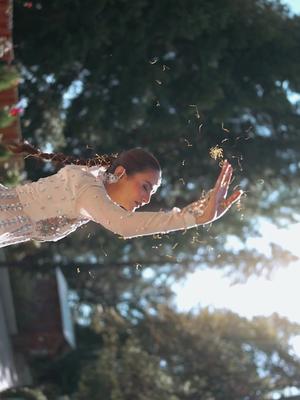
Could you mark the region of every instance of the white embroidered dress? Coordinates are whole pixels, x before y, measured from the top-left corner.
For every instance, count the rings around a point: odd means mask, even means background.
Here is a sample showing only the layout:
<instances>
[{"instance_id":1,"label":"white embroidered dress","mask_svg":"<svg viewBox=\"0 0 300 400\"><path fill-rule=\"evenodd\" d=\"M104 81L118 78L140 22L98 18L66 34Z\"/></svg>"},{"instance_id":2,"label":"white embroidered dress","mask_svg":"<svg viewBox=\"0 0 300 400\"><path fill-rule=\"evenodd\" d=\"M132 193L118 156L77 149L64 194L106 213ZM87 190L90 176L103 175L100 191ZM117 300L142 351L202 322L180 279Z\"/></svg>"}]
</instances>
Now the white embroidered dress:
<instances>
[{"instance_id":1,"label":"white embroidered dress","mask_svg":"<svg viewBox=\"0 0 300 400\"><path fill-rule=\"evenodd\" d=\"M90 221L95 221L111 231L126 238L161 233L184 229L196 226L196 221L193 213L183 211L176 209L166 212L128 212L112 201L105 190L106 173L98 167L91 168L73 165L68 165L52 176L40 179L36 182L20 185L10 190L4 186L0 185L0 247L15 244L33 239L39 241L56 241L62 239L82 225Z\"/></svg>"}]
</instances>

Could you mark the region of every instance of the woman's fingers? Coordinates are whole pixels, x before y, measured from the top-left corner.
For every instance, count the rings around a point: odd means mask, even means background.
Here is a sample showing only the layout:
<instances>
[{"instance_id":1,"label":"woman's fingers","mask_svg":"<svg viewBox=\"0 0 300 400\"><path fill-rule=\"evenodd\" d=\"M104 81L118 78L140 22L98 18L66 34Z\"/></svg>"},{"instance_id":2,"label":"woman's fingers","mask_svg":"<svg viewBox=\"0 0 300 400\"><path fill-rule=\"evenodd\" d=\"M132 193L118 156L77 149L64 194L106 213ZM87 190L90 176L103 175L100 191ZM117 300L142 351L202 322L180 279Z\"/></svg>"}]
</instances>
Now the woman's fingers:
<instances>
[{"instance_id":1,"label":"woman's fingers","mask_svg":"<svg viewBox=\"0 0 300 400\"><path fill-rule=\"evenodd\" d=\"M229 165L226 171L224 178L223 184L224 194L223 193L225 199L226 198L228 191L232 176L233 170L230 164Z\"/></svg>"},{"instance_id":2,"label":"woman's fingers","mask_svg":"<svg viewBox=\"0 0 300 400\"><path fill-rule=\"evenodd\" d=\"M236 202L240 199L243 194L243 191L241 190L239 190L235 192L225 200L222 203L223 207L226 209L230 207Z\"/></svg>"},{"instance_id":3,"label":"woman's fingers","mask_svg":"<svg viewBox=\"0 0 300 400\"><path fill-rule=\"evenodd\" d=\"M218 193L219 197L226 198L229 186L231 181L232 175L233 170L231 165L229 164L227 160L226 159L223 165L222 170L218 178L216 183L215 188L216 193Z\"/></svg>"},{"instance_id":4,"label":"woman's fingers","mask_svg":"<svg viewBox=\"0 0 300 400\"><path fill-rule=\"evenodd\" d=\"M227 169L230 164L229 164L227 160L225 160L223 164L222 169L219 175L215 185L215 189L219 190L220 186L221 188L224 181L224 177L225 179Z\"/></svg>"}]
</instances>

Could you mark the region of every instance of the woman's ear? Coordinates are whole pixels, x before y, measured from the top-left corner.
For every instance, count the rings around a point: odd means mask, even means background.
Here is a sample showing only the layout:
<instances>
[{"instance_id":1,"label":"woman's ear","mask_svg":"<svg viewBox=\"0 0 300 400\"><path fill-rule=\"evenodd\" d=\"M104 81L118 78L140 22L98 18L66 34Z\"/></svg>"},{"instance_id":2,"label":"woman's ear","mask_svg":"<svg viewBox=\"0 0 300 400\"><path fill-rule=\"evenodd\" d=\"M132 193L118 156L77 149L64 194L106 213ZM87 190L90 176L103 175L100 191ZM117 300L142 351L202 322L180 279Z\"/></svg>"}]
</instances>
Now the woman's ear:
<instances>
[{"instance_id":1,"label":"woman's ear","mask_svg":"<svg viewBox=\"0 0 300 400\"><path fill-rule=\"evenodd\" d=\"M114 172L114 175L119 179L123 177L126 173L126 169L123 166L119 165L120 166L117 166Z\"/></svg>"}]
</instances>

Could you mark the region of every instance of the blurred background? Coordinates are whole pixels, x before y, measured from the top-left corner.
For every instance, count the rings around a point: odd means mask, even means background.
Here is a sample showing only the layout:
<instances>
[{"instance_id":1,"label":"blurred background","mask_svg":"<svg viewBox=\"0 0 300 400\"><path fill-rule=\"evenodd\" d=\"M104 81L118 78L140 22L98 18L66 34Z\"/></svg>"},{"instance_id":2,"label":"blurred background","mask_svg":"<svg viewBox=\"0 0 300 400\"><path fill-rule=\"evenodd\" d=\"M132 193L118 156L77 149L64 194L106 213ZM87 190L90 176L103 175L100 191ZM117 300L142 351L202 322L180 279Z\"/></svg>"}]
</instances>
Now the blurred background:
<instances>
[{"instance_id":1,"label":"blurred background","mask_svg":"<svg viewBox=\"0 0 300 400\"><path fill-rule=\"evenodd\" d=\"M163 168L163 182L153 201L143 210L157 210L185 206L214 185L223 158L229 159L235 169L232 187L240 187L246 192L240 203L213 225L167 235L123 240L92 222L59 242L42 244L33 242L1 249L0 366L0 399L128 400L207 400L300 399L300 329L299 292L300 272L298 236L300 219L299 177L300 173L300 1L242 0L98 0L2 1L2 15L11 16L8 37L1 33L3 54L7 37L11 39L10 58L2 61L1 82L8 82L7 65L13 73L17 94L7 113L15 118L14 134L43 149L88 158L96 154L108 154L139 146L147 148L157 156ZM54 174L59 166L30 159L13 159L3 148L1 152L1 182L9 186ZM3 144L10 133L2 131ZM7 122L1 113L2 129Z\"/></svg>"}]
</instances>

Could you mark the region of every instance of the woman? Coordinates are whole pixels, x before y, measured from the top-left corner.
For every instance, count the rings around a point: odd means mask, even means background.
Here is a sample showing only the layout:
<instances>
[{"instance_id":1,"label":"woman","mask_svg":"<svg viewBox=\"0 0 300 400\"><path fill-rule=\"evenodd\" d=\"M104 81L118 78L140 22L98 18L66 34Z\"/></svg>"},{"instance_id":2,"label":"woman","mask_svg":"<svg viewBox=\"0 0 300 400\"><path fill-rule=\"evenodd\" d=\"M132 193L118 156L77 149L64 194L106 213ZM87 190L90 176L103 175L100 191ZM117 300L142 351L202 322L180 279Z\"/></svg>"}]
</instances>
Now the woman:
<instances>
[{"instance_id":1,"label":"woman","mask_svg":"<svg viewBox=\"0 0 300 400\"><path fill-rule=\"evenodd\" d=\"M176 208L168 212L133 212L138 208L149 203L161 182L161 168L156 158L148 151L138 148L126 151L117 156L98 156L91 160L79 160L59 154L43 153L27 143L9 146L14 153L25 153L43 159L62 162L65 166L52 176L40 179L36 182L20 185L12 189L1 186L0 191L0 248L33 239L39 241L57 241L74 231L80 226L90 221L96 222L115 233L127 238L186 229L212 222L221 217L242 195L242 191L236 191L230 197L226 198L232 174L232 166L225 160L215 186L205 197L180 210Z\"/></svg>"}]
</instances>

